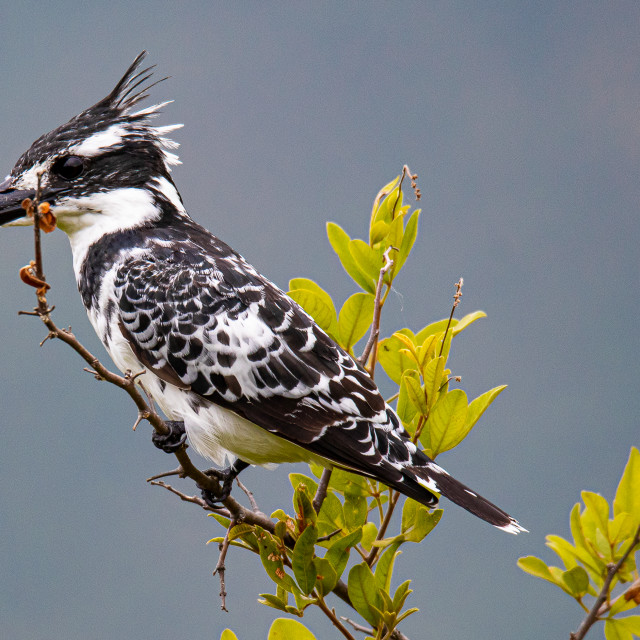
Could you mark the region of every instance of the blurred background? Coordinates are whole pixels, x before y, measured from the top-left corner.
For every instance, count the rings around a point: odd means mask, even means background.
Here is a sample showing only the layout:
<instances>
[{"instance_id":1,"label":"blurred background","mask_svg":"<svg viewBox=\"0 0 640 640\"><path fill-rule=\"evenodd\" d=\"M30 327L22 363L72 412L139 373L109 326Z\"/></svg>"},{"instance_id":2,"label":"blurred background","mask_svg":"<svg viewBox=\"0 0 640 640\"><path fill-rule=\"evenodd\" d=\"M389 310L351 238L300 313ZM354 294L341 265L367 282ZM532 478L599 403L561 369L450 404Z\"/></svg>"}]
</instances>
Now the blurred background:
<instances>
[{"instance_id":1,"label":"blurred background","mask_svg":"<svg viewBox=\"0 0 640 640\"><path fill-rule=\"evenodd\" d=\"M410 638L473 639L568 637L583 615L572 599L515 567L518 556L533 554L554 560L543 544L547 532L569 536L568 515L583 488L612 498L632 445L640 445L638 341L640 100L640 8L636 2L459 2L347 3L97 2L84 7L62 0L55 3L2 2L0 152L3 176L32 141L105 96L142 48L168 81L153 89L152 100L175 99L157 123L186 123L175 135L183 163L173 173L190 215L230 244L283 289L297 275L315 279L341 302L354 291L325 238L325 221L337 221L353 236L365 236L372 200L381 186L399 174L405 161L419 176L423 211L416 249L398 281L385 315L384 333L403 326L415 329L448 315L457 279L465 277L460 315L482 308L489 315L458 338L450 363L471 398L500 383L509 385L460 448L438 459L448 470L516 516L531 532L516 538L497 531L447 502L441 525L420 545L406 545L395 572L415 579L409 605L422 609L401 627ZM32 255L32 233L23 229L0 230L0 423L4 441L0 451L0 629L10 639L215 638L228 626L243 640L263 639L276 612L256 603L257 594L273 587L252 558L232 549L227 558L228 614L220 611L216 545L204 544L220 530L201 510L145 483L147 477L176 465L152 446L148 424L131 431L136 411L123 394L81 371L84 364L62 343L37 344L46 335L38 319L18 317L17 310L33 308L34 292L20 283L16 272ZM108 360L87 320L76 291L67 239L58 231L44 238L44 258L58 325L71 325L83 343ZM289 501L288 473L303 467L251 470L242 475L266 513ZM337 636L318 611L303 619L320 640Z\"/></svg>"}]
</instances>

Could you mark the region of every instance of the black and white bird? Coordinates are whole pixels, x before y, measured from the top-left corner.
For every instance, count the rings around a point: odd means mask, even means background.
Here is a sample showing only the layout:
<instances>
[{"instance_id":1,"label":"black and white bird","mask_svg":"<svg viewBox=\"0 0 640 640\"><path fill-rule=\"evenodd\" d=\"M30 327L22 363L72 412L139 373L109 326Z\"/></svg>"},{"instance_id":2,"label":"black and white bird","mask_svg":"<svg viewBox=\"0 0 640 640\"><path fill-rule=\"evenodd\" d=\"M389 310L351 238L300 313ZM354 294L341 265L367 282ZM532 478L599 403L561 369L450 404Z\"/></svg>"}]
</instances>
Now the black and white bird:
<instances>
[{"instance_id":1,"label":"black and white bird","mask_svg":"<svg viewBox=\"0 0 640 640\"><path fill-rule=\"evenodd\" d=\"M117 367L123 371L147 369L143 386L171 421L173 440L156 443L167 450L184 440L184 432L197 452L221 466L235 460L227 470L225 486L245 466L304 461L342 468L378 480L429 507L436 505L440 493L490 524L513 534L525 530L515 519L449 475L411 443L395 411L386 404L368 373L347 353L333 342L305 311L228 246L189 217L169 171L179 160L172 151L177 145L166 136L182 125L152 126L152 119L166 103L136 109L149 90L152 67L140 69L145 52L140 54L108 96L32 144L0 185L0 225L31 225L20 205L24 198L33 196L41 173L41 199L49 203L59 226L70 238L76 282L91 323Z\"/></svg>"}]
</instances>

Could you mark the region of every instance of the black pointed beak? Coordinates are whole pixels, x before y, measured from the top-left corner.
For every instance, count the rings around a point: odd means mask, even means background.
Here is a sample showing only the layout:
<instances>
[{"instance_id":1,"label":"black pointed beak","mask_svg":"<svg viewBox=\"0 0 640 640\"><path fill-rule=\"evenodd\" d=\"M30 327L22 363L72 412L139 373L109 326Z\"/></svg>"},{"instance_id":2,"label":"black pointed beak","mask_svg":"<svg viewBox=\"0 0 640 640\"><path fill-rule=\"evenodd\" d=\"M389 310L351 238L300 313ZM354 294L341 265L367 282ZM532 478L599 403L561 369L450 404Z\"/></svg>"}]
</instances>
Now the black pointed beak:
<instances>
[{"instance_id":1,"label":"black pointed beak","mask_svg":"<svg viewBox=\"0 0 640 640\"><path fill-rule=\"evenodd\" d=\"M0 184L0 226L1 226L25 216L26 212L21 205L26 198L35 199L35 190L26 190L14 189L10 187L10 179L7 179ZM47 196L52 197L62 190L56 189L47 194L43 194L41 200L43 202L48 200Z\"/></svg>"},{"instance_id":2,"label":"black pointed beak","mask_svg":"<svg viewBox=\"0 0 640 640\"><path fill-rule=\"evenodd\" d=\"M5 189L0 192L0 226L27 215L21 204L27 198L34 198L35 194L35 190L27 190Z\"/></svg>"}]
</instances>

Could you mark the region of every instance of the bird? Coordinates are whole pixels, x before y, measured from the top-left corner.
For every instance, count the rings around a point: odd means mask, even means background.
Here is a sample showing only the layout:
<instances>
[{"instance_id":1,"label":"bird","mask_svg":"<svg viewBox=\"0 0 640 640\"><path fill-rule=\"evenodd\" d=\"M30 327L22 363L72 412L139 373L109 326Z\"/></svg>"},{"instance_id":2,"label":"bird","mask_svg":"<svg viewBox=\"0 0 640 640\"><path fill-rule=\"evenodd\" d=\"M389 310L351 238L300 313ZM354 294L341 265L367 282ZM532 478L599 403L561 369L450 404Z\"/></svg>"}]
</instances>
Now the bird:
<instances>
[{"instance_id":1,"label":"bird","mask_svg":"<svg viewBox=\"0 0 640 640\"><path fill-rule=\"evenodd\" d=\"M249 465L267 466L290 462L318 463L326 468L338 468L375 479L432 509L442 495L491 525L514 535L525 530L517 520L451 476L413 443L395 411L386 403L369 373L348 353L335 343L295 301L259 272L239 254L189 216L170 173L172 166L180 163L169 134L183 125L155 126L153 120L169 102L139 108L154 85L154 66L143 67L146 51L141 52L106 97L37 140L24 152L0 187L0 226L25 226L33 223L20 206L24 198L34 198L40 180L40 201L48 203L60 229L68 235L78 289L92 325L115 365L123 372L145 370L143 388L169 418L170 436L153 435L155 445L171 453L187 439L197 452L222 468L223 496L205 496L211 504L228 496L234 477Z\"/></svg>"}]
</instances>

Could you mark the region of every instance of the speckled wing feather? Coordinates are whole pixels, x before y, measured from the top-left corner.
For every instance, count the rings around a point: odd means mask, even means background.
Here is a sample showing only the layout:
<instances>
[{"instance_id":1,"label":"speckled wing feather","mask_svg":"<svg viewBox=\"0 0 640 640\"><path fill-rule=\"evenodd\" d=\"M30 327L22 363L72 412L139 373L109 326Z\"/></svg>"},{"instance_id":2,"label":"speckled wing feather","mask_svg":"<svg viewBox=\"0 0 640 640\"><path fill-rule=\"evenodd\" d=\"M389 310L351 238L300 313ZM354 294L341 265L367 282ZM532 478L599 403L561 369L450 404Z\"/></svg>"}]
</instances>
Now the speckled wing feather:
<instances>
[{"instance_id":1,"label":"speckled wing feather","mask_svg":"<svg viewBox=\"0 0 640 640\"><path fill-rule=\"evenodd\" d=\"M404 431L395 413L386 405L368 374L343 350L332 341L299 306L228 247L192 222L188 235L173 234L169 244L156 237L147 238L145 251L137 251L117 271L115 283L119 306L119 326L140 361L168 383L190 390L200 397L234 411L251 422L338 464L395 485L408 482L402 469L410 464L415 447L404 437ZM427 492L415 485L424 502Z\"/></svg>"},{"instance_id":2,"label":"speckled wing feather","mask_svg":"<svg viewBox=\"0 0 640 640\"><path fill-rule=\"evenodd\" d=\"M409 439L396 414L384 401L370 376L343 350L332 341L299 306L220 240L187 218L167 231L157 228L129 240L135 247L116 269L114 285L119 308L118 326L140 361L168 383L189 391L191 401L212 402L232 411L256 425L340 466L379 480L426 505L435 506L439 492L477 516L513 534L523 529L512 517L452 477L420 451Z\"/></svg>"}]
</instances>

